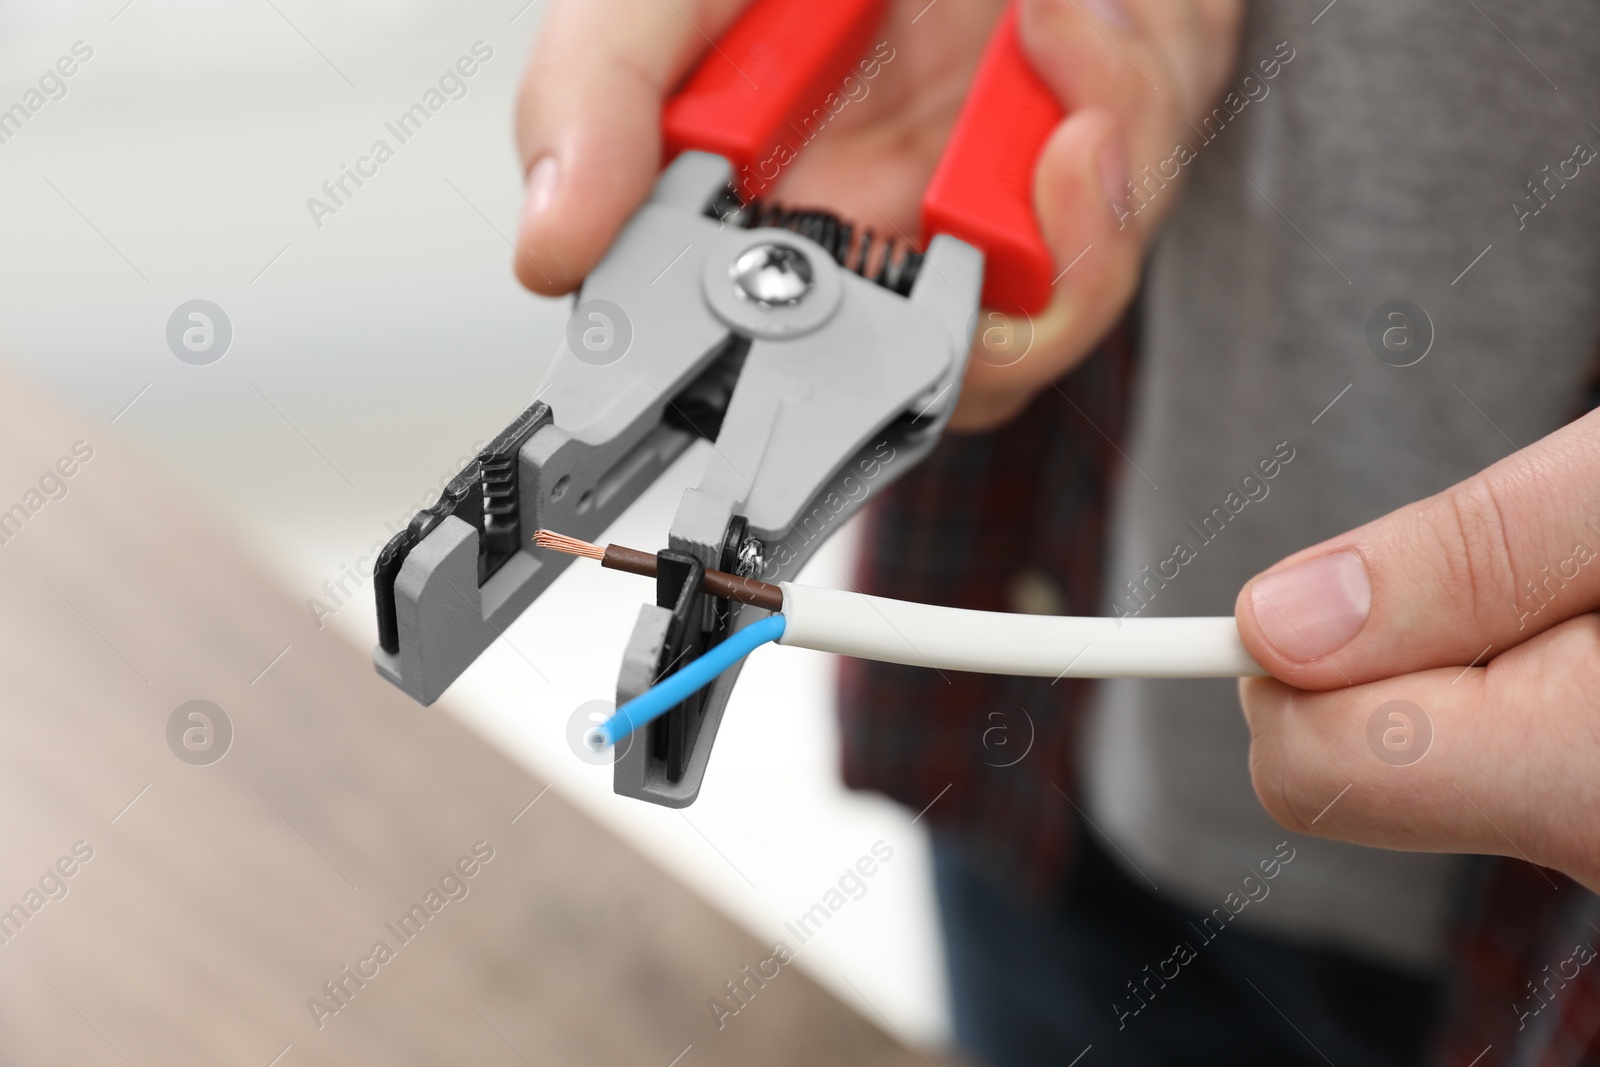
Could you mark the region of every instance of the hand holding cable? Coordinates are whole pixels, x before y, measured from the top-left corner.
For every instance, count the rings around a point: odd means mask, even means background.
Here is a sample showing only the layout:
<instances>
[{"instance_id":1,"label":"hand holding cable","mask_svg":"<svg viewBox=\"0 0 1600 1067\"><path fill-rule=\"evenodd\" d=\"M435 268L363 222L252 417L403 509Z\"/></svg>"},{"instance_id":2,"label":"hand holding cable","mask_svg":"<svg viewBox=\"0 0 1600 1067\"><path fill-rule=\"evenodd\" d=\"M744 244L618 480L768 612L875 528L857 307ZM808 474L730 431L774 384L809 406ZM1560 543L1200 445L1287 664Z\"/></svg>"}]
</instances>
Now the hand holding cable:
<instances>
[{"instance_id":1,"label":"hand holding cable","mask_svg":"<svg viewBox=\"0 0 1600 1067\"><path fill-rule=\"evenodd\" d=\"M1250 680L1240 689L1252 734L1251 769L1257 795L1272 817L1297 832L1392 849L1499 854L1558 868L1600 892L1600 523L1600 412L1595 411L1448 490L1292 556L1248 583L1236 606L1245 644L1275 678Z\"/></svg>"}]
</instances>

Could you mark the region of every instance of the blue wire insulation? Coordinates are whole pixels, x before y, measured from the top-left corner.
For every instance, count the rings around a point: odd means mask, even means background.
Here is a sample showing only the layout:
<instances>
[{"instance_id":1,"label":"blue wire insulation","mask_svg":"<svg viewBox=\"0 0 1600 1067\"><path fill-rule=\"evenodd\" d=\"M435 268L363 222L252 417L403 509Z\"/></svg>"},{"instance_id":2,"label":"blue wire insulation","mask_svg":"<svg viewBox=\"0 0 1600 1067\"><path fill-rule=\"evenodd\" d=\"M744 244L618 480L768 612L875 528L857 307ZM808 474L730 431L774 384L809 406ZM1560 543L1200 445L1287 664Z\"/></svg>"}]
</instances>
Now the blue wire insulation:
<instances>
[{"instance_id":1,"label":"blue wire insulation","mask_svg":"<svg viewBox=\"0 0 1600 1067\"><path fill-rule=\"evenodd\" d=\"M595 747L602 748L613 746L712 682L721 674L760 646L781 639L786 627L785 615L775 613L734 633L696 659L626 703L594 731Z\"/></svg>"}]
</instances>

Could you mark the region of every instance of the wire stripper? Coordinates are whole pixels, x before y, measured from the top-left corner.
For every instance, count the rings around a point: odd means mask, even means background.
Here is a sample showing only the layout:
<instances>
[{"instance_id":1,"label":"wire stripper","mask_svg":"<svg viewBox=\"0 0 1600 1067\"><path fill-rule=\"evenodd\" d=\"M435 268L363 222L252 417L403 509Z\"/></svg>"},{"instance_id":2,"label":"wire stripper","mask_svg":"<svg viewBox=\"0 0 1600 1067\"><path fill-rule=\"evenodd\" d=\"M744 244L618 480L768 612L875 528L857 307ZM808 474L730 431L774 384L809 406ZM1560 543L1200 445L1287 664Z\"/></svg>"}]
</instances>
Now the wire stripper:
<instances>
[{"instance_id":1,"label":"wire stripper","mask_svg":"<svg viewBox=\"0 0 1600 1067\"><path fill-rule=\"evenodd\" d=\"M998 22L922 204L920 249L858 228L826 212L789 209L741 195L740 176L787 151L814 110L867 53L888 0L755 0L694 69L662 112L667 163L654 189L580 288L565 336L535 401L381 551L374 568L379 672L422 704L430 704L543 592L574 557L533 546L532 531L548 527L593 540L694 441L707 440L714 451L700 484L685 491L660 554L655 603L643 605L622 659L616 691L619 706L680 665L768 613L702 592L701 577L708 568L777 582L789 578L875 492L915 464L934 446L956 402L979 306L1028 312L1047 303L1054 266L1034 218L1031 181L1038 151L1065 113L1021 52L1014 4ZM653 722L614 764L615 792L667 806L688 806L697 797L736 670Z\"/></svg>"}]
</instances>

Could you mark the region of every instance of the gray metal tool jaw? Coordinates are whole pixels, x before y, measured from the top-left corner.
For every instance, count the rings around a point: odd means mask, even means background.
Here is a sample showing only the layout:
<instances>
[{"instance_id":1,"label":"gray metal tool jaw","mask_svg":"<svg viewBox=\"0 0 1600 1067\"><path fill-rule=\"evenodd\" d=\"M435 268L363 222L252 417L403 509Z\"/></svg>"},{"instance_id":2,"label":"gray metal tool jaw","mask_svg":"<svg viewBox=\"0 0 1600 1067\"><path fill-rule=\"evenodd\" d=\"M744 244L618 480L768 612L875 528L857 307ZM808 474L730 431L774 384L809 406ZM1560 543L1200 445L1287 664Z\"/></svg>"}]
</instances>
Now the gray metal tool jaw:
<instances>
[{"instance_id":1,"label":"gray metal tool jaw","mask_svg":"<svg viewBox=\"0 0 1600 1067\"><path fill-rule=\"evenodd\" d=\"M730 169L721 157L688 152L674 162L582 287L567 335L538 394L548 411L523 416L534 428L518 451L517 494L521 549L480 586L475 568L479 530L454 515L437 522L406 555L393 582L398 649L374 653L379 671L421 702L430 704L572 560L531 545L532 530L546 527L593 541L699 434L692 397L720 380L733 382L700 484L686 491L669 531L669 547L721 568L737 519L748 523L743 566L768 582L790 579L845 520L934 446L956 403L983 281L981 252L953 238L935 237L908 297L840 267L821 245L785 229L738 229L706 214L705 207L727 184ZM687 759L674 780L643 732L619 746L614 773L615 792L671 807L694 802L737 671L732 669L710 687L688 740ZM656 681L672 611L645 604L623 654L616 695L619 706ZM764 303L764 279L793 283L797 275L743 270L764 249L805 276L803 292ZM723 635L762 617L758 609L737 605L723 621ZM704 623L710 625L715 602L706 597Z\"/></svg>"},{"instance_id":2,"label":"gray metal tool jaw","mask_svg":"<svg viewBox=\"0 0 1600 1067\"><path fill-rule=\"evenodd\" d=\"M982 254L951 238L935 238L909 297L903 297L840 267L821 246L788 231L724 229L708 236L695 270L680 276L700 284L683 298L700 302L728 329L752 340L707 467L698 487L686 490L669 532L669 547L693 556L708 568L721 567L731 521L742 515L760 549L755 576L773 582L793 578L819 546L875 493L918 462L936 442L955 404L967 358L982 279ZM684 807L696 800L724 709L738 677L734 668L715 681L706 695L683 772L674 782L645 742L622 748L613 770L615 792L669 806ZM767 306L749 298L733 280L743 256L766 245L798 251L814 271L808 291L793 305ZM645 604L624 653L616 695L618 706L643 692L655 680L671 611ZM697 199L715 190L726 173L709 165L713 157L685 157L673 169L707 168ZM758 609L736 604L728 631L743 627L766 614Z\"/></svg>"}]
</instances>

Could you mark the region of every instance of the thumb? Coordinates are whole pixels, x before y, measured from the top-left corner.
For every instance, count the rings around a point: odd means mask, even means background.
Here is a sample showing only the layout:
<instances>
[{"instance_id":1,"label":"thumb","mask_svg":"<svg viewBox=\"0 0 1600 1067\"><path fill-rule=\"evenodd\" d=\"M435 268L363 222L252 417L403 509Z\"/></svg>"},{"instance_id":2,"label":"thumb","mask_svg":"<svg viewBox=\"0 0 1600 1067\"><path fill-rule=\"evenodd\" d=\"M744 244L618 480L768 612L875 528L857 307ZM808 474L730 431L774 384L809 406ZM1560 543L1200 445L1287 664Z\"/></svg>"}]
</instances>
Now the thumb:
<instances>
[{"instance_id":1,"label":"thumb","mask_svg":"<svg viewBox=\"0 0 1600 1067\"><path fill-rule=\"evenodd\" d=\"M1443 492L1293 556L1248 582L1235 607L1242 637L1251 654L1274 676L1300 689L1331 689L1438 667L1479 663L1561 622L1600 608L1600 441L1599 410Z\"/></svg>"},{"instance_id":2,"label":"thumb","mask_svg":"<svg viewBox=\"0 0 1600 1067\"><path fill-rule=\"evenodd\" d=\"M520 282L536 292L554 296L574 289L609 247L624 221L649 194L661 164L661 112L663 100L699 55L744 6L744 0L639 4L624 0L561 0L553 4L539 32L518 100L517 140L525 177L524 207L516 241L515 269Z\"/></svg>"}]
</instances>

